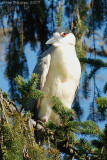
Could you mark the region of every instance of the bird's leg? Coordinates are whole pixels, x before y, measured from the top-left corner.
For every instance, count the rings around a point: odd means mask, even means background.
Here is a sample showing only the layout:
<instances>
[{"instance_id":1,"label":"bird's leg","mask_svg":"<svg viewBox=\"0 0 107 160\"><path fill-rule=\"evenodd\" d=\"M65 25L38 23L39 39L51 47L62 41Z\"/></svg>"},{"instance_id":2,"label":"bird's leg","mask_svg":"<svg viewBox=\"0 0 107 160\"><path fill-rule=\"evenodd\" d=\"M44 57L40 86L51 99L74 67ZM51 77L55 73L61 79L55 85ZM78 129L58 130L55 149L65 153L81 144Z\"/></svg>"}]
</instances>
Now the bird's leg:
<instances>
[{"instance_id":1,"label":"bird's leg","mask_svg":"<svg viewBox=\"0 0 107 160\"><path fill-rule=\"evenodd\" d=\"M43 99L42 99L39 110L38 114L38 118L44 122L47 123L51 114L52 111L51 106L49 100L50 99L45 98Z\"/></svg>"},{"instance_id":2,"label":"bird's leg","mask_svg":"<svg viewBox=\"0 0 107 160\"><path fill-rule=\"evenodd\" d=\"M48 122L48 117L46 116L41 119L46 123Z\"/></svg>"}]
</instances>

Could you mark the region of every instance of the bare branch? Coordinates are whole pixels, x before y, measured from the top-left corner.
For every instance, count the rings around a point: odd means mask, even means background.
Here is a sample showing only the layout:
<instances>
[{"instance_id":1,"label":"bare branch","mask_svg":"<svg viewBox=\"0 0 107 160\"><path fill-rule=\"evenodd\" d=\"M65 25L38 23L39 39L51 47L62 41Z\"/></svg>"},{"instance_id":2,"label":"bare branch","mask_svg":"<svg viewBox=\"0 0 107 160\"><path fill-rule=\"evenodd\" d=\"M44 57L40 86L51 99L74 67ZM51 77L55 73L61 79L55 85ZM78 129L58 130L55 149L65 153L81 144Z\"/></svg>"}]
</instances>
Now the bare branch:
<instances>
[{"instance_id":1,"label":"bare branch","mask_svg":"<svg viewBox=\"0 0 107 160\"><path fill-rule=\"evenodd\" d=\"M98 36L93 37L95 38L91 37L91 39L96 40L98 45L101 49L99 50L100 49L93 50L95 49L91 47L87 44L89 44L89 40L85 39L85 44L87 47L90 53L91 51L94 55L95 54L102 56L107 57L107 50L105 46L107 45L106 41L101 34L102 33L97 32L99 31L94 31L94 33Z\"/></svg>"},{"instance_id":2,"label":"bare branch","mask_svg":"<svg viewBox=\"0 0 107 160\"><path fill-rule=\"evenodd\" d=\"M6 34L11 32L12 30L12 28L4 28L6 29L0 28L0 36L4 36Z\"/></svg>"}]
</instances>

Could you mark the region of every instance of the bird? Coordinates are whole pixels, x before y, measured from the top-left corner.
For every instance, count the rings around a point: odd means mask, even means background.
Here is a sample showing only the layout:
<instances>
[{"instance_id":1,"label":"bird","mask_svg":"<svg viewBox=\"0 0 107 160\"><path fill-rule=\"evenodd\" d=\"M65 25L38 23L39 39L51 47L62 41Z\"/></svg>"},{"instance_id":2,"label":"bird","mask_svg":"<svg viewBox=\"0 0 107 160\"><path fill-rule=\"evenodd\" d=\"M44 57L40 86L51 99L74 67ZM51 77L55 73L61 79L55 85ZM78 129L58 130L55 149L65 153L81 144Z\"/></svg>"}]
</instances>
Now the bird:
<instances>
[{"instance_id":1,"label":"bird","mask_svg":"<svg viewBox=\"0 0 107 160\"><path fill-rule=\"evenodd\" d=\"M68 108L71 108L73 102L75 97L76 92L78 88L81 75L81 66L78 58L76 54L75 43L76 45L76 39L74 35L71 31L70 29L63 27L58 27L53 34L53 35L46 43L47 45L51 45L41 56L38 61L34 69L33 73L38 74L39 74L40 78L38 85L38 89L42 90L41 91L45 92L46 96L46 97L41 100L39 99L35 106L38 113L38 119L43 120L41 121L47 122L50 120L52 120L58 124L60 122L60 118L59 117L52 109L53 104L51 99L53 95L59 98L64 106Z\"/></svg>"}]
</instances>

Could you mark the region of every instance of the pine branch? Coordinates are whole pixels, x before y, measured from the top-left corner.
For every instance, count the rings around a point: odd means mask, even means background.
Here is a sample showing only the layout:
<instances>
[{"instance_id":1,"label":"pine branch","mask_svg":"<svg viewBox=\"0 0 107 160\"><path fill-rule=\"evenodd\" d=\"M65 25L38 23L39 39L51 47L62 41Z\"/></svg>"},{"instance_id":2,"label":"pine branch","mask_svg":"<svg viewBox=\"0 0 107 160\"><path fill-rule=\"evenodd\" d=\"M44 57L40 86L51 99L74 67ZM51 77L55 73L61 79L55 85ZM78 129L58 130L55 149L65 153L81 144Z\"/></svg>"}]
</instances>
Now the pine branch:
<instances>
[{"instance_id":1,"label":"pine branch","mask_svg":"<svg viewBox=\"0 0 107 160\"><path fill-rule=\"evenodd\" d=\"M61 27L61 25L63 18L63 13L62 15L63 7L62 8L63 4L62 2L59 2L59 5L57 9L56 15L56 19L57 27Z\"/></svg>"},{"instance_id":2,"label":"pine branch","mask_svg":"<svg viewBox=\"0 0 107 160\"><path fill-rule=\"evenodd\" d=\"M18 102L18 103L22 105L20 112L24 109L23 108L27 109L29 102L30 99L32 98L36 99L40 98L41 99L45 97L45 95L42 91L35 89L37 88L38 78L40 76L33 74L32 73L31 79L27 82L20 76L19 76L15 78L15 82L17 86L17 92L18 90L20 97L19 95Z\"/></svg>"},{"instance_id":3,"label":"pine branch","mask_svg":"<svg viewBox=\"0 0 107 160\"><path fill-rule=\"evenodd\" d=\"M83 90L84 91L82 91L84 96L86 99L90 97L90 93L89 84L89 77L85 71L85 73L83 79L83 88L82 86Z\"/></svg>"},{"instance_id":4,"label":"pine branch","mask_svg":"<svg viewBox=\"0 0 107 160\"><path fill-rule=\"evenodd\" d=\"M3 97L1 93L0 94L0 101L1 113L1 120L2 118L4 122L5 120L8 124L9 123L6 113L3 101Z\"/></svg>"},{"instance_id":5,"label":"pine branch","mask_svg":"<svg viewBox=\"0 0 107 160\"><path fill-rule=\"evenodd\" d=\"M10 104L14 109L10 109L13 111L8 115L13 116L12 120L14 125L12 126L11 127L13 141L12 143L17 141L21 143L20 139L21 137L20 136L24 136L23 139L24 140L20 151L22 152L25 158L29 158L33 156L35 152L31 151L32 153L31 155L29 151L28 152L29 149L27 144L29 144L31 148L35 147L36 144L36 147L35 149L39 148L37 147L36 143L35 145L34 133L34 129L37 130L38 137L39 139L42 143L40 134L41 135L51 142L52 143L49 144L54 144L55 148L57 147L58 150L71 156L72 157L77 157L85 155L87 152L92 155L92 159L96 156L90 147L90 142L86 141L85 140L82 144L81 141L77 140L76 134L81 134L95 136L99 137L103 134L102 133L95 122L91 121L86 121L82 122L78 121L73 121L74 111L71 109L66 109L57 97L52 97L52 101L54 105L54 110L59 115L62 120L62 124L58 126L54 122L50 121L49 123L44 125L42 123L41 128L36 129L36 122L30 119L29 115L24 115L23 113L19 114L16 110L14 106L12 106L12 103L9 102L3 98L4 103L5 101L6 113L9 111L9 107L6 107ZM10 133L8 126L6 124L6 126L9 130L8 129L8 133ZM17 137L17 134L21 135ZM13 148L16 147L13 144ZM50 151L52 146L50 145ZM14 138L14 134L16 138ZM7 141L8 143L8 138ZM16 150L18 149L17 147Z\"/></svg>"},{"instance_id":6,"label":"pine branch","mask_svg":"<svg viewBox=\"0 0 107 160\"><path fill-rule=\"evenodd\" d=\"M2 93L1 95L0 102L3 102L1 103L0 104L0 112L1 116L0 123L0 159L39 159L37 160L42 159L46 160L46 154L45 149L40 148L35 141L34 132L34 128L32 127L36 125L35 124L33 120L29 119L28 120L25 114L17 112L15 107L12 104L12 103L3 98ZM4 110L6 110L5 111L6 119L4 115ZM3 121L3 124L1 120L1 118ZM2 118L3 115L3 119ZM8 122L7 120L8 118ZM29 124L30 122L30 126ZM3 108L4 106L4 109Z\"/></svg>"},{"instance_id":7,"label":"pine branch","mask_svg":"<svg viewBox=\"0 0 107 160\"><path fill-rule=\"evenodd\" d=\"M104 87L104 93L106 93L107 91L107 82Z\"/></svg>"},{"instance_id":8,"label":"pine branch","mask_svg":"<svg viewBox=\"0 0 107 160\"><path fill-rule=\"evenodd\" d=\"M98 126L95 122L91 121L87 121L89 120L82 122L78 121L74 121L73 119L74 111L70 109L66 109L61 102L57 97L53 97L52 100L53 104L53 108L55 112L59 115L61 119L61 123L63 123L59 126L57 126L54 122L50 121L48 124L44 125L51 130L54 136L53 135L53 139L50 138L52 143L55 144L57 144L57 148L62 152L70 155L75 157L76 156L77 158L81 150L81 147L79 147L81 143L81 141L77 140L76 134L84 135L88 135L96 137L100 137L102 134L102 133ZM85 151L84 149L82 153L84 153L89 152L94 158L97 157L92 150L93 149L88 148L88 146L89 142L85 143L84 142ZM71 119L72 117L72 121ZM91 144L90 145L91 147Z\"/></svg>"},{"instance_id":9,"label":"pine branch","mask_svg":"<svg viewBox=\"0 0 107 160\"><path fill-rule=\"evenodd\" d=\"M87 81L93 77L100 68L101 67L94 67L91 71L89 75L88 76Z\"/></svg>"},{"instance_id":10,"label":"pine branch","mask_svg":"<svg viewBox=\"0 0 107 160\"><path fill-rule=\"evenodd\" d=\"M94 48L89 48L89 51L95 54L97 54L101 56L107 57L107 52L106 47L105 47L107 43L106 41L107 40L103 38L103 37L99 32L95 31L94 32L97 36L98 37L94 37L94 41L95 40L99 41L97 43L97 45L101 47L102 50L100 51L101 50L96 50L95 52Z\"/></svg>"},{"instance_id":11,"label":"pine branch","mask_svg":"<svg viewBox=\"0 0 107 160\"><path fill-rule=\"evenodd\" d=\"M96 101L96 102L98 105L98 107L104 109L104 110L107 109L107 97L98 97Z\"/></svg>"},{"instance_id":12,"label":"pine branch","mask_svg":"<svg viewBox=\"0 0 107 160\"><path fill-rule=\"evenodd\" d=\"M73 119L74 115L74 110L73 109L69 109L63 106L63 105L59 99L58 97L53 96L52 99L53 106L53 110L57 113L58 113L58 114L60 117L63 123L67 123L65 122L68 121L72 119Z\"/></svg>"},{"instance_id":13,"label":"pine branch","mask_svg":"<svg viewBox=\"0 0 107 160\"><path fill-rule=\"evenodd\" d=\"M102 60L98 59L94 60L96 59L92 59L88 58L89 59L85 58L80 58L80 61L84 63L88 63L86 64L99 68L103 67L107 67L107 63L103 62Z\"/></svg>"},{"instance_id":14,"label":"pine branch","mask_svg":"<svg viewBox=\"0 0 107 160\"><path fill-rule=\"evenodd\" d=\"M80 104L78 93L75 98L73 108L76 114L76 120L80 119L78 120L80 120L83 115L84 112Z\"/></svg>"}]
</instances>

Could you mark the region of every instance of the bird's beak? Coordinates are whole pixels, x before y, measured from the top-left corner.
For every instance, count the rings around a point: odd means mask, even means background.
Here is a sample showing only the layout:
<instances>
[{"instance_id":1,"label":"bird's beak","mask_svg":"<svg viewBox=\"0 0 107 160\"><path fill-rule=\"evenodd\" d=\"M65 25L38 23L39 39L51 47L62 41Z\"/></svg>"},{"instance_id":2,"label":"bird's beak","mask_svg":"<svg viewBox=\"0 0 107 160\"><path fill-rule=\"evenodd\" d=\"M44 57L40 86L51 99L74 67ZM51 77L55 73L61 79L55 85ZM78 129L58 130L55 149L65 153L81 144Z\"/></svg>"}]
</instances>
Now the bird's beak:
<instances>
[{"instance_id":1,"label":"bird's beak","mask_svg":"<svg viewBox=\"0 0 107 160\"><path fill-rule=\"evenodd\" d=\"M54 35L54 36L47 41L46 44L53 44L60 40L61 38L61 36Z\"/></svg>"}]
</instances>

